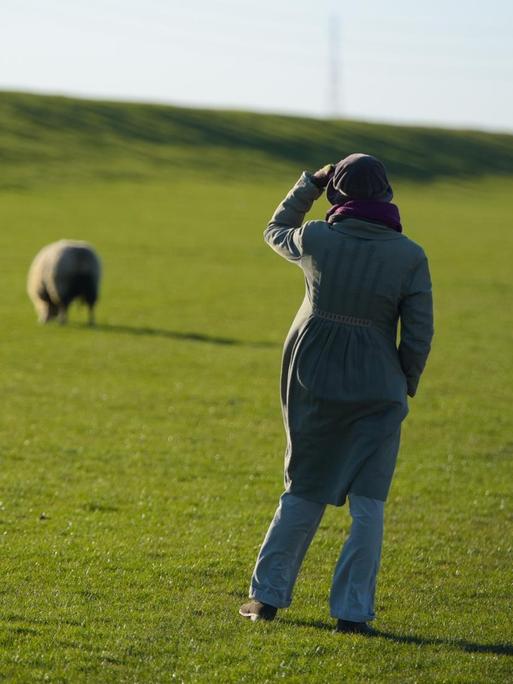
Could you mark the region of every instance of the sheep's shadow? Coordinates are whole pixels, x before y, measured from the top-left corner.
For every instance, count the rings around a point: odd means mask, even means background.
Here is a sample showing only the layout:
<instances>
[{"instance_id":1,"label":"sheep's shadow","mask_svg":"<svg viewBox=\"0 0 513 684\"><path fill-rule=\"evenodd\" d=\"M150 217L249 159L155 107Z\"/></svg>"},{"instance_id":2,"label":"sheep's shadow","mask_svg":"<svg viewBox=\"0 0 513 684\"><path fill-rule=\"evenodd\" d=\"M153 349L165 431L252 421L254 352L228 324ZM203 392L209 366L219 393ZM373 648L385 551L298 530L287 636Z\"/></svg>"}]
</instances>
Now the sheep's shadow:
<instances>
[{"instance_id":1,"label":"sheep's shadow","mask_svg":"<svg viewBox=\"0 0 513 684\"><path fill-rule=\"evenodd\" d=\"M456 639L426 638L414 635L403 635L383 630L376 629L373 635L365 638L382 638L399 643L419 645L443 645L462 650L466 652L475 653L486 653L509 656L513 655L513 643L503 643L481 644L462 639ZM282 618L280 622L286 623L303 627L312 627L323 630L334 631L334 624L329 624L319 620L304 620L298 619Z\"/></svg>"},{"instance_id":2,"label":"sheep's shadow","mask_svg":"<svg viewBox=\"0 0 513 684\"><path fill-rule=\"evenodd\" d=\"M242 346L262 348L275 348L281 345L271 341L261 341L241 340L233 338L209 335L208 334L185 331L176 331L158 328L133 326L116 324L101 324L89 325L85 323L70 323L69 325L73 327L103 332L134 335L135 336L145 336L212 344L227 346Z\"/></svg>"}]
</instances>

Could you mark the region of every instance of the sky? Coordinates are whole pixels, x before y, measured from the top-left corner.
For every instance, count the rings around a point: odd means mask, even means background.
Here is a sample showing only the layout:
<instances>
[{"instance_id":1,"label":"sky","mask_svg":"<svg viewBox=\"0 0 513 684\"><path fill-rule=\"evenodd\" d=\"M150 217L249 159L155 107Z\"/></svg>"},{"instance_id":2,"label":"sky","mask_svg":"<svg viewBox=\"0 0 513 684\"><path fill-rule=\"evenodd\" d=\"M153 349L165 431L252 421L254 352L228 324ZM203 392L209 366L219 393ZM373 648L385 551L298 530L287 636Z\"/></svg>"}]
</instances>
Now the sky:
<instances>
[{"instance_id":1,"label":"sky","mask_svg":"<svg viewBox=\"0 0 513 684\"><path fill-rule=\"evenodd\" d=\"M0 89L52 93L112 99L135 100L186 105L413 124L472 128L513 132L513 0L417 0L338 0L70 0L0 0Z\"/></svg>"}]
</instances>

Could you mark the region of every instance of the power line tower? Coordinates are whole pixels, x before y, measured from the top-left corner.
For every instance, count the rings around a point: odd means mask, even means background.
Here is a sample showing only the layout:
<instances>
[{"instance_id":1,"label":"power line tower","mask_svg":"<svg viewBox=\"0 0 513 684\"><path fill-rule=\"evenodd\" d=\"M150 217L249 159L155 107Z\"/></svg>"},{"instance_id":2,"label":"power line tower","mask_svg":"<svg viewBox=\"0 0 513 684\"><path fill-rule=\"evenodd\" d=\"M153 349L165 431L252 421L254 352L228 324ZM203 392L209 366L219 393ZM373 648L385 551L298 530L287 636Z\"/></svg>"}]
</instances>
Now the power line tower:
<instances>
[{"instance_id":1,"label":"power line tower","mask_svg":"<svg viewBox=\"0 0 513 684\"><path fill-rule=\"evenodd\" d=\"M342 115L341 90L341 29L339 16L334 11L329 16L328 37L328 42L329 50L328 54L329 66L328 114L329 117L338 118Z\"/></svg>"}]
</instances>

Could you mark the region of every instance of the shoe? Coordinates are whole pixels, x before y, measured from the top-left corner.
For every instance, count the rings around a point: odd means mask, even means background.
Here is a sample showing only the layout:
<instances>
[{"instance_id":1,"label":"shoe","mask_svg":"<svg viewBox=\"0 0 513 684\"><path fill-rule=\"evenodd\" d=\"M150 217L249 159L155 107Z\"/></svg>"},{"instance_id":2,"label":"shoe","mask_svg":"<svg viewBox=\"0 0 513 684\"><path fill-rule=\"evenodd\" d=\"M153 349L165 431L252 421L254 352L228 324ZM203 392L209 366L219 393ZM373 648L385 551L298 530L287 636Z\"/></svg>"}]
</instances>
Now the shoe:
<instances>
[{"instance_id":1,"label":"shoe","mask_svg":"<svg viewBox=\"0 0 513 684\"><path fill-rule=\"evenodd\" d=\"M336 632L359 634L370 636L376 635L377 631L371 627L365 622L356 622L338 619L336 628Z\"/></svg>"},{"instance_id":2,"label":"shoe","mask_svg":"<svg viewBox=\"0 0 513 684\"><path fill-rule=\"evenodd\" d=\"M268 604L255 600L251 600L251 601L241 606L239 610L239 614L254 621L261 620L272 621L275 617L277 612L277 608Z\"/></svg>"}]
</instances>

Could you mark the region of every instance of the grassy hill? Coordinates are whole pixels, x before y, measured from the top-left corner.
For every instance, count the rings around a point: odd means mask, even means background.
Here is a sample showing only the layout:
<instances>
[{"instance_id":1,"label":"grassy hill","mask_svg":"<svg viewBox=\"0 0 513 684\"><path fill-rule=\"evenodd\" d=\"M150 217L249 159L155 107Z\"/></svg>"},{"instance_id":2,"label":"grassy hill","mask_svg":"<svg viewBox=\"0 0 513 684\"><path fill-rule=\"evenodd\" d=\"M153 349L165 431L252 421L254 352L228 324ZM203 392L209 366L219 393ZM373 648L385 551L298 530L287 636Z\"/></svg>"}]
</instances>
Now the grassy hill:
<instances>
[{"instance_id":1,"label":"grassy hill","mask_svg":"<svg viewBox=\"0 0 513 684\"><path fill-rule=\"evenodd\" d=\"M151 179L184 173L211 174L232 177L282 174L285 169L314 168L355 151L365 151L384 159L392 177L420 181L449 176L472 178L477 176L513 174L513 135L375 124L226 111L214 111L143 104L105 102L18 93L2 92L0 96L0 160L2 167L0 188L28 187L50 182L114 179Z\"/></svg>"},{"instance_id":2,"label":"grassy hill","mask_svg":"<svg viewBox=\"0 0 513 684\"><path fill-rule=\"evenodd\" d=\"M511 570L513 547L507 535L511 521L512 395L512 284L511 177L497 178L511 169L513 137L230 113L4 94L0 96L1 317L0 411L0 548L3 556L0 596L0 682L69 684L181 682L195 684L286 681L292 684L361 683L511 682L512 629ZM262 243L262 228L301 167L312 167L357 148L383 155L391 169L406 233L427 249L434 281L436 332L432 354L404 426L398 464L387 507L383 556L377 591L377 639L333 634L328 605L331 573L350 524L347 510L329 507L300 574L292 606L269 625L243 622L236 611L245 598L258 549L282 489L284 439L279 401L279 370L283 338L305 291L301 271L279 258ZM86 312L73 305L68 326L39 326L24 288L29 263L41 246L62 236L90 240L98 249L105 269L95 328L83 325ZM312 216L324 215L325 198L315 203ZM446 179L492 174L471 183Z\"/></svg>"}]
</instances>

